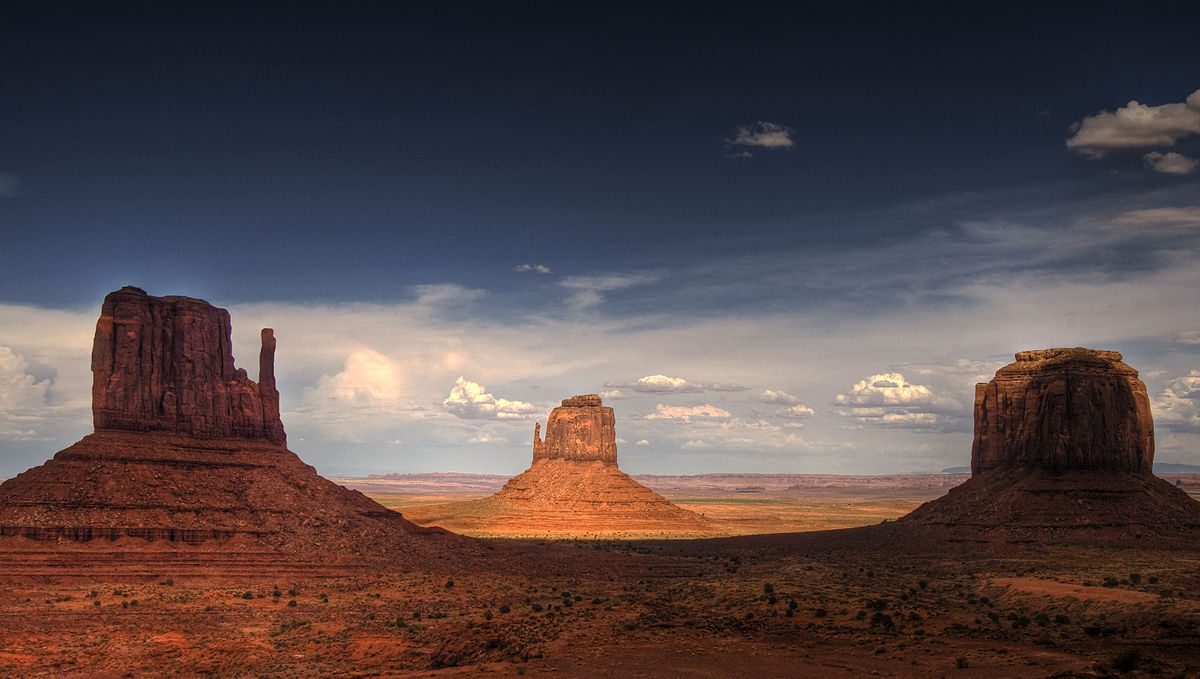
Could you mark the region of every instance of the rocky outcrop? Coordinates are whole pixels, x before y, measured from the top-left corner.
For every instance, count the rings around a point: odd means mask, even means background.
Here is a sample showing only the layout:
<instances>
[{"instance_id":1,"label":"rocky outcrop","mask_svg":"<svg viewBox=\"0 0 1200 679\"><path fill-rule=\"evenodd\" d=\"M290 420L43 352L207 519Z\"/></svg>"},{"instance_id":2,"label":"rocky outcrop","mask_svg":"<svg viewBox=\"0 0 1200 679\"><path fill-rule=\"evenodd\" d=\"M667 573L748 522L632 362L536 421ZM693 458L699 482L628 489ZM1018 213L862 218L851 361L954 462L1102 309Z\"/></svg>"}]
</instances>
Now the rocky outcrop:
<instances>
[{"instance_id":1,"label":"rocky outcrop","mask_svg":"<svg viewBox=\"0 0 1200 679\"><path fill-rule=\"evenodd\" d=\"M945 496L925 504L899 520L900 524L921 524L952 540L978 541L993 538L1030 542L1070 540L1121 543L1149 538L1192 541L1200 531L1200 503L1152 473L1154 448L1153 425L1145 386L1117 352L1074 348L1018 352L1015 362L1000 369L990 383L977 385L975 405L975 436L972 451L972 477Z\"/></svg>"},{"instance_id":2,"label":"rocky outcrop","mask_svg":"<svg viewBox=\"0 0 1200 679\"><path fill-rule=\"evenodd\" d=\"M227 569L242 561L257 564L261 573L297 572L295 562L361 565L365 559L385 559L392 563L446 556L466 544L457 537L421 529L358 492L326 480L286 447L274 377L275 338L271 329L262 330L258 384L235 367L230 350L230 314L197 298L152 296L129 286L107 296L98 322L93 353L95 431L48 461L0 484L0 554L21 554L25 543L37 540L39 554L60 546L135 567L144 554L183 549L198 568ZM13 568L15 556L2 565Z\"/></svg>"},{"instance_id":3,"label":"rocky outcrop","mask_svg":"<svg viewBox=\"0 0 1200 679\"><path fill-rule=\"evenodd\" d=\"M1000 369L991 382L977 385L975 400L975 436L972 449L972 471L976 474L991 469L1036 468L1056 472L1078 470L1150 473L1154 449L1153 427L1146 389L1134 369L1122 362L1121 353L1080 348L1060 348L1016 353L1016 362Z\"/></svg>"},{"instance_id":4,"label":"rocky outcrop","mask_svg":"<svg viewBox=\"0 0 1200 679\"><path fill-rule=\"evenodd\" d=\"M548 417L545 441L540 438L541 425L535 425L532 465L525 472L509 480L500 491L486 499L411 508L405 514L420 524L433 524L468 535L523 537L554 535L559 537L602 536L618 538L711 536L713 528L704 516L677 506L617 469L615 417L612 407L605 407L597 394L587 394L565 399Z\"/></svg>"},{"instance_id":5,"label":"rocky outcrop","mask_svg":"<svg viewBox=\"0 0 1200 679\"><path fill-rule=\"evenodd\" d=\"M535 424L533 448L533 460L556 459L582 461L598 461L615 467L617 463L616 455L615 416L612 408L603 405L600 397L595 394L579 395L563 400L560 407L554 408L547 421L545 441L540 439L540 424Z\"/></svg>"},{"instance_id":6,"label":"rocky outcrop","mask_svg":"<svg viewBox=\"0 0 1200 679\"><path fill-rule=\"evenodd\" d=\"M154 297L137 288L127 286L106 296L97 325L92 354L94 427L97 431L118 430L175 432L201 438L241 438L265 440L286 446L273 370L275 342L271 329L263 329L258 384L250 380L245 370L235 368L231 347L229 313L202 300L180 296Z\"/></svg>"}]
</instances>

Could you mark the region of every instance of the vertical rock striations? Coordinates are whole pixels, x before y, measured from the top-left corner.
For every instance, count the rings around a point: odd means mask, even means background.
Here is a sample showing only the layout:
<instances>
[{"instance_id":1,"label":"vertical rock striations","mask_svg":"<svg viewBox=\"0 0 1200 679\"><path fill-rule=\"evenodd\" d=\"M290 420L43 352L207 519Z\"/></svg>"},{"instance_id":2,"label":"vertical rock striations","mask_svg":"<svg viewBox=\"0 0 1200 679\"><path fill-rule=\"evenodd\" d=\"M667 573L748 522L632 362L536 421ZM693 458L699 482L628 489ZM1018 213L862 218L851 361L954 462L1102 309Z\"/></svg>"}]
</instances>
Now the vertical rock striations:
<instances>
[{"instance_id":1,"label":"vertical rock striations","mask_svg":"<svg viewBox=\"0 0 1200 679\"><path fill-rule=\"evenodd\" d=\"M250 380L244 370L235 368L231 349L229 313L202 300L178 296L154 297L137 288L127 286L106 296L97 325L92 354L94 427L98 430L167 431L203 438L235 438L262 439L283 446L287 441L279 415L279 398L273 375L275 341L271 329L263 329L259 385Z\"/></svg>"},{"instance_id":2,"label":"vertical rock striations","mask_svg":"<svg viewBox=\"0 0 1200 679\"><path fill-rule=\"evenodd\" d=\"M1153 429L1147 392L1136 370L1122 362L1121 353L1080 348L1060 348L1016 353L1016 362L999 369L992 381L976 386L975 409L975 436L972 449L972 470L975 474L995 468L1038 468L1053 472L1076 470L1150 473L1154 450Z\"/></svg>"},{"instance_id":3,"label":"vertical rock striations","mask_svg":"<svg viewBox=\"0 0 1200 679\"><path fill-rule=\"evenodd\" d=\"M588 393L563 400L560 407L554 408L547 421L545 441L540 440L540 424L535 424L533 459L559 459L581 461L600 461L607 465L616 466L615 417L612 407L603 406L600 396Z\"/></svg>"},{"instance_id":4,"label":"vertical rock striations","mask_svg":"<svg viewBox=\"0 0 1200 679\"><path fill-rule=\"evenodd\" d=\"M1154 448L1153 425L1145 386L1117 352L1072 347L1018 352L1015 362L1000 369L990 383L977 385L975 404L975 434L972 452L972 477L943 497L924 504L894 524L936 526L953 540L975 541L991 536L1013 541L1078 539L1118 543L1153 536L1173 540L1192 540L1200 531L1200 505L1184 492L1152 474Z\"/></svg>"}]
</instances>

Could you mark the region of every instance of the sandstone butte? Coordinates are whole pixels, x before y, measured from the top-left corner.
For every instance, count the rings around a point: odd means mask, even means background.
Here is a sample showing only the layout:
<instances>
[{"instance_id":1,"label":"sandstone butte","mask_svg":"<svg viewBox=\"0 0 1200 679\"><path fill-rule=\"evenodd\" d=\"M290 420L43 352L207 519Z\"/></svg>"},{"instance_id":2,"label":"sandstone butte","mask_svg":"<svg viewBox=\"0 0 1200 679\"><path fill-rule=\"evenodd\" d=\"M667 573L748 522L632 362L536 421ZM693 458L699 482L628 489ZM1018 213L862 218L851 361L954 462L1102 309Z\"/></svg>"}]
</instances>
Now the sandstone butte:
<instances>
[{"instance_id":1,"label":"sandstone butte","mask_svg":"<svg viewBox=\"0 0 1200 679\"><path fill-rule=\"evenodd\" d=\"M485 499L407 509L409 517L422 524L434 524L458 532L483 535L607 537L689 536L711 535L714 530L703 516L678 507L618 470L614 411L593 393L565 399L549 415L543 441L540 423L535 424L532 465L523 473L509 480L500 491Z\"/></svg>"},{"instance_id":2,"label":"sandstone butte","mask_svg":"<svg viewBox=\"0 0 1200 679\"><path fill-rule=\"evenodd\" d=\"M1017 353L1015 362L998 370L993 380L976 386L971 478L942 497L921 506L898 522L942 527L979 534L993 533L1015 539L1063 536L1111 540L1138 539L1148 536L1179 536L1200 530L1200 505L1181 490L1152 474L1154 448L1153 425L1147 392L1136 371L1122 361L1121 353L1080 348L1058 348Z\"/></svg>"},{"instance_id":3,"label":"sandstone butte","mask_svg":"<svg viewBox=\"0 0 1200 679\"><path fill-rule=\"evenodd\" d=\"M275 338L271 329L263 329L257 384L233 364L230 313L196 298L150 296L138 288L126 287L107 295L97 324L92 356L94 433L54 455L52 459L0 484L0 564L8 574L62 571L61 552L72 552L71 559L90 558L101 571L108 562L172 571L209 567L255 572L268 562L289 571L331 563L353 564L379 556L403 562L429 549L451 549L458 537L419 528L365 496L324 479L287 448L274 375Z\"/></svg>"}]
</instances>

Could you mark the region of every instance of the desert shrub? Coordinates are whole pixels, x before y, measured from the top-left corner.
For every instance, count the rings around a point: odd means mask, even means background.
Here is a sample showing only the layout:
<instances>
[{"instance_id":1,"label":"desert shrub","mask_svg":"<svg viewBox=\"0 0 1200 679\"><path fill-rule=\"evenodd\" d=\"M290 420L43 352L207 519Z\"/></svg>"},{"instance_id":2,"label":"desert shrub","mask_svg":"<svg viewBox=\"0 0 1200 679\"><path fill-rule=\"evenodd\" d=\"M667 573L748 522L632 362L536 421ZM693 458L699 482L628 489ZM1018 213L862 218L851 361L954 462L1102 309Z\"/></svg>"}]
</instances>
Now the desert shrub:
<instances>
[{"instance_id":1,"label":"desert shrub","mask_svg":"<svg viewBox=\"0 0 1200 679\"><path fill-rule=\"evenodd\" d=\"M789 608L785 610L785 616L790 618L794 616L794 609Z\"/></svg>"},{"instance_id":2,"label":"desert shrub","mask_svg":"<svg viewBox=\"0 0 1200 679\"><path fill-rule=\"evenodd\" d=\"M1102 586L1108 588L1114 588L1120 583L1114 577L1110 576L1106 576L1102 582Z\"/></svg>"},{"instance_id":3,"label":"desert shrub","mask_svg":"<svg viewBox=\"0 0 1200 679\"><path fill-rule=\"evenodd\" d=\"M918 586L922 589L926 589L928 586L928 581L926 580L922 580L918 581Z\"/></svg>"},{"instance_id":4,"label":"desert shrub","mask_svg":"<svg viewBox=\"0 0 1200 679\"><path fill-rule=\"evenodd\" d=\"M320 593L319 598L322 602L327 603L328 601L328 595L325 593Z\"/></svg>"},{"instance_id":5,"label":"desert shrub","mask_svg":"<svg viewBox=\"0 0 1200 679\"><path fill-rule=\"evenodd\" d=\"M494 618L493 614L491 610L486 610L483 615L483 616L485 620L490 620Z\"/></svg>"},{"instance_id":6,"label":"desert shrub","mask_svg":"<svg viewBox=\"0 0 1200 679\"><path fill-rule=\"evenodd\" d=\"M506 614L510 612L510 606L506 605L501 605L498 610L502 614Z\"/></svg>"},{"instance_id":7,"label":"desert shrub","mask_svg":"<svg viewBox=\"0 0 1200 679\"><path fill-rule=\"evenodd\" d=\"M885 599L880 598L869 600L865 603L867 609L878 611L886 610L889 602Z\"/></svg>"},{"instance_id":8,"label":"desert shrub","mask_svg":"<svg viewBox=\"0 0 1200 679\"><path fill-rule=\"evenodd\" d=\"M278 589L277 588L272 591L271 596L276 599L280 598L282 596L282 592Z\"/></svg>"},{"instance_id":9,"label":"desert shrub","mask_svg":"<svg viewBox=\"0 0 1200 679\"><path fill-rule=\"evenodd\" d=\"M775 590L773 583L764 583L763 588L764 594L769 595L773 594Z\"/></svg>"},{"instance_id":10,"label":"desert shrub","mask_svg":"<svg viewBox=\"0 0 1200 679\"><path fill-rule=\"evenodd\" d=\"M250 600L254 598L254 594L250 591L245 591L241 596L242 598L246 600Z\"/></svg>"},{"instance_id":11,"label":"desert shrub","mask_svg":"<svg viewBox=\"0 0 1200 679\"><path fill-rule=\"evenodd\" d=\"M827 616L828 612L827 608L818 608L814 610L814 616L818 618L822 618Z\"/></svg>"},{"instance_id":12,"label":"desert shrub","mask_svg":"<svg viewBox=\"0 0 1200 679\"><path fill-rule=\"evenodd\" d=\"M1135 670L1141 663L1142 659L1142 655L1139 649L1135 648L1131 648L1121 651L1112 657L1109 663L1112 669L1120 673L1125 673Z\"/></svg>"},{"instance_id":13,"label":"desert shrub","mask_svg":"<svg viewBox=\"0 0 1200 679\"><path fill-rule=\"evenodd\" d=\"M539 603L534 603L530 606L534 612L540 612L542 611L544 607Z\"/></svg>"},{"instance_id":14,"label":"desert shrub","mask_svg":"<svg viewBox=\"0 0 1200 679\"><path fill-rule=\"evenodd\" d=\"M855 619L861 620L866 618L867 614L868 613L864 610L860 610L855 614Z\"/></svg>"},{"instance_id":15,"label":"desert shrub","mask_svg":"<svg viewBox=\"0 0 1200 679\"><path fill-rule=\"evenodd\" d=\"M890 615L882 612L877 612L870 618L870 626L873 627L879 626L890 629L890 628L894 627L894 622Z\"/></svg>"},{"instance_id":16,"label":"desert shrub","mask_svg":"<svg viewBox=\"0 0 1200 679\"><path fill-rule=\"evenodd\" d=\"M1129 581L1136 585L1140 583L1142 579L1142 575L1139 573L1131 573L1129 576Z\"/></svg>"},{"instance_id":17,"label":"desert shrub","mask_svg":"<svg viewBox=\"0 0 1200 679\"><path fill-rule=\"evenodd\" d=\"M1150 584L1157 584L1159 579L1155 576L1150 576L1146 581Z\"/></svg>"},{"instance_id":18,"label":"desert shrub","mask_svg":"<svg viewBox=\"0 0 1200 679\"><path fill-rule=\"evenodd\" d=\"M129 608L129 602L127 601L122 601L122 608L126 608L125 609Z\"/></svg>"},{"instance_id":19,"label":"desert shrub","mask_svg":"<svg viewBox=\"0 0 1200 679\"><path fill-rule=\"evenodd\" d=\"M299 590L294 587L291 587L287 592L287 593L290 597L294 597L299 595Z\"/></svg>"},{"instance_id":20,"label":"desert shrub","mask_svg":"<svg viewBox=\"0 0 1200 679\"><path fill-rule=\"evenodd\" d=\"M454 582L452 579L448 579L445 584L444 587L448 589L453 588L454 584Z\"/></svg>"},{"instance_id":21,"label":"desert shrub","mask_svg":"<svg viewBox=\"0 0 1200 679\"><path fill-rule=\"evenodd\" d=\"M137 600L131 600L130 599L129 604L131 607L135 607L139 605Z\"/></svg>"},{"instance_id":22,"label":"desert shrub","mask_svg":"<svg viewBox=\"0 0 1200 679\"><path fill-rule=\"evenodd\" d=\"M969 667L969 663L965 657L958 657L955 662L957 668L961 668L964 669Z\"/></svg>"},{"instance_id":23,"label":"desert shrub","mask_svg":"<svg viewBox=\"0 0 1200 679\"><path fill-rule=\"evenodd\" d=\"M1060 613L1055 615L1053 620L1057 624L1070 624L1070 618L1064 614Z\"/></svg>"}]
</instances>

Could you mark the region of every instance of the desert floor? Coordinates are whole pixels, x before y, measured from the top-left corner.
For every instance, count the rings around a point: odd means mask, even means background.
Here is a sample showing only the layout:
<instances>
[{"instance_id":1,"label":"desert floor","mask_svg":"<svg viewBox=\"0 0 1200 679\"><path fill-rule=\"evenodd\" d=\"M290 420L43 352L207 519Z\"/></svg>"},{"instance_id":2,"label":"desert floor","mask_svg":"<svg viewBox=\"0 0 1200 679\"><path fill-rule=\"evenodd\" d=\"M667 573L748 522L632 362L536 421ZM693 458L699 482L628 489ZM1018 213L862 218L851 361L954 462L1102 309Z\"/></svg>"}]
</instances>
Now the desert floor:
<instances>
[{"instance_id":1,"label":"desert floor","mask_svg":"<svg viewBox=\"0 0 1200 679\"><path fill-rule=\"evenodd\" d=\"M426 676L723 677L827 676L960 677L1200 676L1200 545L1177 548L951 544L940 548L873 545L869 532L857 543L840 539L856 530L709 540L635 541L481 539L480 559L432 563L419 569L382 568L322 578L269 571L220 578L166 567L151 576L94 575L91 579L15 581L0 586L0 676L105 677L140 676ZM837 526L901 512L914 498L843 498L795 506L741 493L723 502L711 493L691 503L734 522L768 512L767 526L796 521Z\"/></svg>"}]
</instances>

